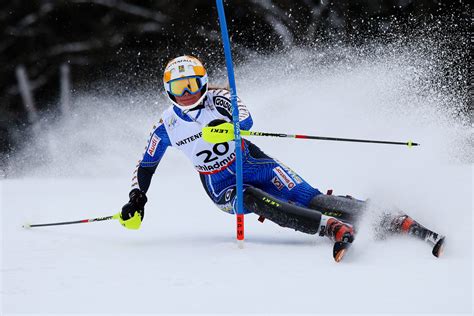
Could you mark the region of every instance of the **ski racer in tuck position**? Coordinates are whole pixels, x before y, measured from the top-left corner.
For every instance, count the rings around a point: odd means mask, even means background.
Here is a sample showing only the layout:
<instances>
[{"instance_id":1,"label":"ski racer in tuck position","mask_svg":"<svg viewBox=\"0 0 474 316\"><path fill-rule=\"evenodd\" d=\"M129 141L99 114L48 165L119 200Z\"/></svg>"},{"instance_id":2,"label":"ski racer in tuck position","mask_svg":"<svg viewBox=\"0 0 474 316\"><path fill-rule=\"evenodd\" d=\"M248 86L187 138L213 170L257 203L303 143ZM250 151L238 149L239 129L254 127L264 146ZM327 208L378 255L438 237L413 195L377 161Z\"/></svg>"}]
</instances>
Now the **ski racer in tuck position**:
<instances>
[{"instance_id":1,"label":"ski racer in tuck position","mask_svg":"<svg viewBox=\"0 0 474 316\"><path fill-rule=\"evenodd\" d=\"M120 217L121 225L131 229L138 229L144 217L144 208L147 201L146 193L149 188L152 177L167 148L171 146L181 150L193 164L200 176L203 187L216 206L226 213L234 214L236 199L236 181L235 146L234 141L216 144L207 143L202 136L202 127L215 126L225 122L232 122L232 109L229 90L219 88L209 88L207 72L202 64L197 58L190 56L181 56L170 61L165 68L163 79L166 94L173 105L164 111L158 125L153 128L146 151L134 174L128 203L123 206ZM348 197L335 196L323 193L310 185L291 169L275 159L267 155L256 145L245 139L242 144L244 197L244 212L259 214L261 222L265 218L281 226L291 228L305 233L326 236L335 242L333 253L335 261L341 260L348 246L353 242L358 222L367 206L367 202ZM444 238L419 224L406 214L400 213L384 213L378 225L378 232L385 234L409 234L432 244L432 253L437 257L441 254ZM253 124L252 118L246 106L238 98L240 129L249 130Z\"/></svg>"}]
</instances>

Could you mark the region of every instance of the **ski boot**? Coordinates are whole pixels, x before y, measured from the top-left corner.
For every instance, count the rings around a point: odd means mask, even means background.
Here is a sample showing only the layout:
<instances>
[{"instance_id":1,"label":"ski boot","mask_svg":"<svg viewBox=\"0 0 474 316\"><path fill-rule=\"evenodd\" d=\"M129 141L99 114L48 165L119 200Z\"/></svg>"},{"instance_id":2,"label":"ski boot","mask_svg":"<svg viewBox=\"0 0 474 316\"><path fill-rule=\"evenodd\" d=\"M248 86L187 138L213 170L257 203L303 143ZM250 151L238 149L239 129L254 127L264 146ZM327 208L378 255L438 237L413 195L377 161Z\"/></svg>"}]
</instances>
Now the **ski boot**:
<instances>
[{"instance_id":1,"label":"ski boot","mask_svg":"<svg viewBox=\"0 0 474 316\"><path fill-rule=\"evenodd\" d=\"M445 236L436 233L428 229L417 222L407 215L405 214L393 215L389 214L385 214L382 220L381 227L386 231L393 234L407 234L414 237L422 240L426 242L432 246L432 253L435 257L439 257L442 255L444 248Z\"/></svg>"},{"instance_id":2,"label":"ski boot","mask_svg":"<svg viewBox=\"0 0 474 316\"><path fill-rule=\"evenodd\" d=\"M327 236L335 242L333 249L333 257L336 262L340 262L345 255L346 251L354 240L354 231L351 225L347 224L332 217L328 217L324 220L325 224L321 226L320 232L320 236Z\"/></svg>"}]
</instances>

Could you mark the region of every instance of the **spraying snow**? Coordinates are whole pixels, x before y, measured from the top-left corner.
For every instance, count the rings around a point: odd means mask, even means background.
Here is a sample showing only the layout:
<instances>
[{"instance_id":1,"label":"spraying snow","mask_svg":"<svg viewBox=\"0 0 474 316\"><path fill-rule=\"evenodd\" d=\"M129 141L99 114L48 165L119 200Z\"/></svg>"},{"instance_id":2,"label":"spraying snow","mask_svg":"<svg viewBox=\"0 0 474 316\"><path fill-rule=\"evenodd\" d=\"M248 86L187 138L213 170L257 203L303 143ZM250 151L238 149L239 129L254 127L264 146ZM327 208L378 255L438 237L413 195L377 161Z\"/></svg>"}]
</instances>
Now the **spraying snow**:
<instances>
[{"instance_id":1,"label":"spraying snow","mask_svg":"<svg viewBox=\"0 0 474 316\"><path fill-rule=\"evenodd\" d=\"M168 150L157 171L150 190L143 227L139 232L127 231L112 222L26 230L20 228L25 221L44 222L112 215L125 203L134 167L142 152L149 132L164 108L165 98L157 92L119 96L86 92L75 99L73 116L44 122L44 134L34 141L25 142L25 150L11 160L9 172L17 178L0 182L3 242L2 257L2 296L4 313L63 313L214 312L260 313L403 312L470 313L472 309L472 129L460 113L465 96L443 87L436 47L411 45L374 47L294 50L281 55L263 57L239 66L236 71L238 94L253 112L254 130L261 131L420 142L420 148L299 140L256 138L251 139L268 154L281 160L322 191L333 187L336 194L350 194L362 199L371 198L379 208L401 208L425 225L449 237L445 256L437 261L424 243L403 238L374 241L369 224L362 228L346 261L340 264L333 263L330 243L324 239L288 230L268 222L260 224L252 214L246 217L246 249L237 249L234 238L235 218L218 211L206 196L190 163L176 151ZM235 305L235 296L241 296L242 304ZM122 305L121 299L139 304ZM77 306L78 298L88 303Z\"/></svg>"}]
</instances>

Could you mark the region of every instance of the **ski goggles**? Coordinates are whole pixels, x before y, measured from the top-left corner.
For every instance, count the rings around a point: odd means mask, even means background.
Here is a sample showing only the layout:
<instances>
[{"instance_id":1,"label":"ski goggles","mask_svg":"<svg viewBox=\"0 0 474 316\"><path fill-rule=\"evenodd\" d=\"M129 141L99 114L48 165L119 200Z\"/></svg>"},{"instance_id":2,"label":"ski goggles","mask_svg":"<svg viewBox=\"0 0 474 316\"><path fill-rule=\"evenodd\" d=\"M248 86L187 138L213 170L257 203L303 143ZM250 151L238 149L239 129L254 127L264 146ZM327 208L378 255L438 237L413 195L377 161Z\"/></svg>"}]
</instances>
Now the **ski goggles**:
<instances>
[{"instance_id":1,"label":"ski goggles","mask_svg":"<svg viewBox=\"0 0 474 316\"><path fill-rule=\"evenodd\" d=\"M192 95L198 93L201 89L202 85L200 77L195 76L197 77L187 77L175 79L169 82L169 90L172 95L180 97L181 96L186 92L187 92Z\"/></svg>"}]
</instances>

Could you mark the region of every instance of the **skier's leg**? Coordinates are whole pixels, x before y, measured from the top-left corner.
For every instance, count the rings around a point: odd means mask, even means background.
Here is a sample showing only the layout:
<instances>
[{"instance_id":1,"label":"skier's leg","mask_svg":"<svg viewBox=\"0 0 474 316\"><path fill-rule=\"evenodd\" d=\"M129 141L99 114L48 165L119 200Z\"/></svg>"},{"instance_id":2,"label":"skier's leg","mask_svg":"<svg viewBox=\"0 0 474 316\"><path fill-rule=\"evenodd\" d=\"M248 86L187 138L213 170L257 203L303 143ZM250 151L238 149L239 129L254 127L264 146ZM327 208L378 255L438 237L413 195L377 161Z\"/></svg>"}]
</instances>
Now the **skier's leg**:
<instances>
[{"instance_id":1,"label":"skier's leg","mask_svg":"<svg viewBox=\"0 0 474 316\"><path fill-rule=\"evenodd\" d=\"M261 151L258 147L247 141L249 152L249 158L245 164L245 183L249 184L254 187L258 188L280 200L318 211L325 215L334 217L354 225L360 217L360 215L365 207L365 202L351 198L326 195L322 194L319 190L313 187L300 176L290 168L281 162L270 157Z\"/></svg>"},{"instance_id":2,"label":"skier's leg","mask_svg":"<svg viewBox=\"0 0 474 316\"><path fill-rule=\"evenodd\" d=\"M222 180L209 175L200 174L201 182L205 191L209 197L219 209L227 213L234 214L234 202L236 195L236 189L235 180L231 178L231 181L215 181L218 180Z\"/></svg>"},{"instance_id":3,"label":"skier's leg","mask_svg":"<svg viewBox=\"0 0 474 316\"><path fill-rule=\"evenodd\" d=\"M375 233L378 238L384 238L389 235L404 234L426 241L433 247L432 252L434 256L439 257L442 253L444 242L444 236L438 234L428 229L404 213L396 212L389 213L385 211L380 218L374 224ZM368 206L368 202L355 199L351 197L345 197L320 194L314 197L310 202L309 207L319 211L323 214L335 217L354 226L357 230L357 225Z\"/></svg>"},{"instance_id":4,"label":"skier's leg","mask_svg":"<svg viewBox=\"0 0 474 316\"><path fill-rule=\"evenodd\" d=\"M279 161L270 157L260 150L257 146L246 140L248 148L248 158L244 163L244 183L259 189L282 201L288 202L303 207L307 207L310 200L316 195L322 194L317 188L313 187L294 171Z\"/></svg>"},{"instance_id":5,"label":"skier's leg","mask_svg":"<svg viewBox=\"0 0 474 316\"><path fill-rule=\"evenodd\" d=\"M417 238L429 243L432 247L432 254L437 257L441 256L443 251L445 238L444 236L440 235L425 227L407 215L402 213L384 213L381 217L380 221L376 226L376 230L378 237L384 238L388 235L403 234Z\"/></svg>"},{"instance_id":6,"label":"skier's leg","mask_svg":"<svg viewBox=\"0 0 474 316\"><path fill-rule=\"evenodd\" d=\"M332 216L349 223L356 226L358 222L361 218L364 212L367 207L367 202L350 197L336 196L323 194L319 194L312 198L308 205L309 208L319 211L323 214L328 216Z\"/></svg>"},{"instance_id":7,"label":"skier's leg","mask_svg":"<svg viewBox=\"0 0 474 316\"><path fill-rule=\"evenodd\" d=\"M332 217L324 215L317 211L292 204L282 201L259 189L252 187L246 187L244 194L244 205L245 209L253 212L270 220L283 227L291 228L305 233L312 234L318 233L322 236L326 235L334 241L338 242L342 241L347 242L353 242L353 232L352 227Z\"/></svg>"},{"instance_id":8,"label":"skier's leg","mask_svg":"<svg viewBox=\"0 0 474 316\"><path fill-rule=\"evenodd\" d=\"M270 220L283 227L291 228L305 233L312 234L318 233L322 236L326 235L335 241L353 242L353 231L351 226L341 222L333 217L323 215L319 212L311 209L305 208L276 199L272 195L251 186L245 184L244 195L244 212L248 213L252 212ZM209 178L201 175L202 184L206 192L220 210L230 213L234 213L235 202L236 198L236 188L234 183L229 186L219 185L211 183Z\"/></svg>"},{"instance_id":9,"label":"skier's leg","mask_svg":"<svg viewBox=\"0 0 474 316\"><path fill-rule=\"evenodd\" d=\"M313 210L307 209L282 201L259 189L251 187L247 187L244 192L244 207L256 214L262 216L266 219L270 220L283 227L291 228L308 234L315 234L319 232L323 215L319 212Z\"/></svg>"},{"instance_id":10,"label":"skier's leg","mask_svg":"<svg viewBox=\"0 0 474 316\"><path fill-rule=\"evenodd\" d=\"M324 215L320 212L307 207L311 199L317 195L323 194L318 190L310 185L294 171L282 163L270 157L261 151L257 146L246 140L248 151L248 157L244 165L244 183L248 185L244 193L244 208L272 221L281 226L312 234L326 235L336 241L346 240L351 242L353 238L353 227L344 223L333 217ZM339 248L335 246L333 255L338 262L342 256ZM344 235L349 236L344 239Z\"/></svg>"}]
</instances>

